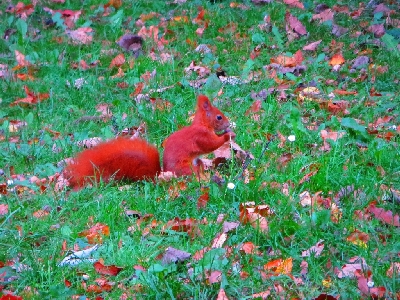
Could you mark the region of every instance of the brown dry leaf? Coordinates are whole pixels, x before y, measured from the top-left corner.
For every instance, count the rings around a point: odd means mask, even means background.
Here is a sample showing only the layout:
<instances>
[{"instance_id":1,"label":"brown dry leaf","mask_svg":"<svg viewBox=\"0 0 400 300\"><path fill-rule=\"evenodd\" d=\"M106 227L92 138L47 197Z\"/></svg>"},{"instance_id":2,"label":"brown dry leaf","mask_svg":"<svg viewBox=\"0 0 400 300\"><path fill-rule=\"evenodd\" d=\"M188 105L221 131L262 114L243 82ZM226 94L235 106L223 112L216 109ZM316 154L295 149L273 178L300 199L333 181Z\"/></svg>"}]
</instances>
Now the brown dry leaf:
<instances>
[{"instance_id":1,"label":"brown dry leaf","mask_svg":"<svg viewBox=\"0 0 400 300\"><path fill-rule=\"evenodd\" d=\"M47 7L44 7L43 10L48 12L52 14L53 15L57 13L61 14L62 19L64 20L64 24L70 29L74 27L76 22L79 18L82 12L81 10L77 11L73 11L68 9L64 10L53 10Z\"/></svg>"},{"instance_id":2,"label":"brown dry leaf","mask_svg":"<svg viewBox=\"0 0 400 300\"><path fill-rule=\"evenodd\" d=\"M356 245L364 247L367 247L367 244L369 240L369 235L356 229L345 239L348 241Z\"/></svg>"},{"instance_id":3,"label":"brown dry leaf","mask_svg":"<svg viewBox=\"0 0 400 300\"><path fill-rule=\"evenodd\" d=\"M78 233L78 236L85 237L87 238L89 244L101 244L103 240L103 236L108 236L110 235L110 231L108 226L104 224L98 223L97 223L89 229Z\"/></svg>"},{"instance_id":4,"label":"brown dry leaf","mask_svg":"<svg viewBox=\"0 0 400 300\"><path fill-rule=\"evenodd\" d=\"M225 221L223 224L223 227L222 232L227 233L230 231L232 231L239 227L240 223L238 222L229 222ZM217 218L217 223L219 223L218 220Z\"/></svg>"},{"instance_id":5,"label":"brown dry leaf","mask_svg":"<svg viewBox=\"0 0 400 300\"><path fill-rule=\"evenodd\" d=\"M49 214L49 212L45 210L38 210L33 213L33 217L37 218L38 219L42 219L48 216Z\"/></svg>"},{"instance_id":6,"label":"brown dry leaf","mask_svg":"<svg viewBox=\"0 0 400 300\"><path fill-rule=\"evenodd\" d=\"M168 264L186 261L187 260L191 257L191 254L187 252L177 249L176 249L172 247L168 247L162 257L162 263L166 265Z\"/></svg>"},{"instance_id":7,"label":"brown dry leaf","mask_svg":"<svg viewBox=\"0 0 400 300\"><path fill-rule=\"evenodd\" d=\"M49 94L47 93L41 93L35 94L29 90L30 89L26 86L24 86L24 89L27 97L19 99L10 104L10 106L20 105L25 106L36 104L41 101L49 98Z\"/></svg>"},{"instance_id":8,"label":"brown dry leaf","mask_svg":"<svg viewBox=\"0 0 400 300\"><path fill-rule=\"evenodd\" d=\"M302 257L308 257L313 255L313 252L315 257L316 257L320 256L324 248L324 245L323 240L321 240L314 246L313 246L309 249L302 252Z\"/></svg>"},{"instance_id":9,"label":"brown dry leaf","mask_svg":"<svg viewBox=\"0 0 400 300\"><path fill-rule=\"evenodd\" d=\"M222 248L223 244L224 244L228 237L226 233L219 233L213 240L211 246L211 248Z\"/></svg>"},{"instance_id":10,"label":"brown dry leaf","mask_svg":"<svg viewBox=\"0 0 400 300\"><path fill-rule=\"evenodd\" d=\"M323 40L318 40L318 41L310 43L310 44L305 45L302 49L306 51L315 51L321 42Z\"/></svg>"},{"instance_id":11,"label":"brown dry leaf","mask_svg":"<svg viewBox=\"0 0 400 300\"><path fill-rule=\"evenodd\" d=\"M238 27L237 23L231 22L225 26L218 29L218 32L225 34L233 34L237 31L237 27Z\"/></svg>"},{"instance_id":12,"label":"brown dry leaf","mask_svg":"<svg viewBox=\"0 0 400 300\"><path fill-rule=\"evenodd\" d=\"M142 91L144 87L144 83L143 82L139 82L136 84L135 91L129 95L131 96L129 97L135 97L140 94L141 94Z\"/></svg>"},{"instance_id":13,"label":"brown dry leaf","mask_svg":"<svg viewBox=\"0 0 400 300\"><path fill-rule=\"evenodd\" d=\"M265 298L265 300L269 299L271 294L270 290L269 290L262 292L253 294L250 296L254 299L258 299L260 298L264 300Z\"/></svg>"},{"instance_id":14,"label":"brown dry leaf","mask_svg":"<svg viewBox=\"0 0 400 300\"><path fill-rule=\"evenodd\" d=\"M202 235L200 230L198 226L199 226L199 221L195 219L191 218L184 219L180 219L177 217L173 219L167 222L167 223L163 228L163 230L170 229L179 232L186 232L192 238L194 238Z\"/></svg>"},{"instance_id":15,"label":"brown dry leaf","mask_svg":"<svg viewBox=\"0 0 400 300\"><path fill-rule=\"evenodd\" d=\"M104 5L104 8L110 7L111 6L115 8L116 9L120 8L122 5L122 0L110 0L109 2Z\"/></svg>"},{"instance_id":16,"label":"brown dry leaf","mask_svg":"<svg viewBox=\"0 0 400 300\"><path fill-rule=\"evenodd\" d=\"M246 116L250 114L254 114L259 112L261 109L262 105L262 101L261 100L257 100L255 101L254 101L250 108L245 112L245 114Z\"/></svg>"},{"instance_id":17,"label":"brown dry leaf","mask_svg":"<svg viewBox=\"0 0 400 300\"><path fill-rule=\"evenodd\" d=\"M277 162L278 162L277 166L278 170L281 170L286 167L287 164L293 159L293 155L290 153L285 153L278 157Z\"/></svg>"},{"instance_id":18,"label":"brown dry leaf","mask_svg":"<svg viewBox=\"0 0 400 300\"><path fill-rule=\"evenodd\" d=\"M376 207L374 202L368 206L368 211L369 211L374 214L375 218L387 224L392 225L398 227L400 227L400 217L398 214L394 215L392 211L381 208Z\"/></svg>"},{"instance_id":19,"label":"brown dry leaf","mask_svg":"<svg viewBox=\"0 0 400 300\"><path fill-rule=\"evenodd\" d=\"M373 282L372 279L372 273L369 269L366 273L364 270L357 270L354 274L357 279L358 287L361 293L361 295L369 299L380 299L385 296L386 292L386 288L384 287L370 287L369 283Z\"/></svg>"},{"instance_id":20,"label":"brown dry leaf","mask_svg":"<svg viewBox=\"0 0 400 300\"><path fill-rule=\"evenodd\" d=\"M298 0L283 0L284 3L290 6L296 7L302 9L304 9L304 4Z\"/></svg>"},{"instance_id":21,"label":"brown dry leaf","mask_svg":"<svg viewBox=\"0 0 400 300\"><path fill-rule=\"evenodd\" d=\"M123 268L117 267L114 265L105 266L101 261L98 261L93 264L95 271L99 274L104 275L108 275L115 276L120 272L124 269Z\"/></svg>"},{"instance_id":22,"label":"brown dry leaf","mask_svg":"<svg viewBox=\"0 0 400 300\"><path fill-rule=\"evenodd\" d=\"M216 300L229 300L229 299L226 294L224 289L221 288L217 296Z\"/></svg>"},{"instance_id":23,"label":"brown dry leaf","mask_svg":"<svg viewBox=\"0 0 400 300\"><path fill-rule=\"evenodd\" d=\"M312 20L319 20L319 24L321 24L327 21L333 21L334 14L332 10L330 9L325 9L325 10L318 14L313 15Z\"/></svg>"},{"instance_id":24,"label":"brown dry leaf","mask_svg":"<svg viewBox=\"0 0 400 300\"><path fill-rule=\"evenodd\" d=\"M385 33L385 29L383 24L375 24L370 26L369 26L367 30L372 33L373 33L376 38L378 38L382 37Z\"/></svg>"},{"instance_id":25,"label":"brown dry leaf","mask_svg":"<svg viewBox=\"0 0 400 300\"><path fill-rule=\"evenodd\" d=\"M299 185L305 182L310 180L310 178L317 174L319 170L320 169L315 169L313 170L302 177L303 178L299 181Z\"/></svg>"},{"instance_id":26,"label":"brown dry leaf","mask_svg":"<svg viewBox=\"0 0 400 300\"><path fill-rule=\"evenodd\" d=\"M338 54L333 55L330 61L329 62L330 65L333 66L338 65L342 65L345 61L345 60L341 53L336 53Z\"/></svg>"},{"instance_id":27,"label":"brown dry leaf","mask_svg":"<svg viewBox=\"0 0 400 300\"><path fill-rule=\"evenodd\" d=\"M271 261L264 265L264 270L271 272L276 275L281 275L279 274L286 275L290 275L292 271L293 264L293 260L290 256L290 258L284 260L282 259L278 259Z\"/></svg>"},{"instance_id":28,"label":"brown dry leaf","mask_svg":"<svg viewBox=\"0 0 400 300\"><path fill-rule=\"evenodd\" d=\"M24 20L26 20L30 14L34 13L35 8L33 4L28 4L26 5L22 2L18 2L15 6L9 5L7 9L6 8L6 12L10 13L14 13L20 18Z\"/></svg>"},{"instance_id":29,"label":"brown dry leaf","mask_svg":"<svg viewBox=\"0 0 400 300\"><path fill-rule=\"evenodd\" d=\"M340 132L328 131L324 129L325 130L321 130L320 133L321 138L324 140L330 139L331 140L336 141L341 138L347 133L345 132Z\"/></svg>"},{"instance_id":30,"label":"brown dry leaf","mask_svg":"<svg viewBox=\"0 0 400 300\"><path fill-rule=\"evenodd\" d=\"M279 55L279 56L275 58L271 58L270 61L272 63L276 63L285 67L294 67L302 63L303 59L303 56L301 50L299 50L291 57L286 56L282 55Z\"/></svg>"},{"instance_id":31,"label":"brown dry leaf","mask_svg":"<svg viewBox=\"0 0 400 300\"><path fill-rule=\"evenodd\" d=\"M393 276L393 275L398 278L400 275L400 262L392 262L389 269L387 270L386 275L390 278L394 277Z\"/></svg>"},{"instance_id":32,"label":"brown dry leaf","mask_svg":"<svg viewBox=\"0 0 400 300\"><path fill-rule=\"evenodd\" d=\"M28 67L32 65L27 59L26 61L25 55L24 55L20 52L17 50L14 51L16 57L16 61L17 61L19 67Z\"/></svg>"},{"instance_id":33,"label":"brown dry leaf","mask_svg":"<svg viewBox=\"0 0 400 300\"><path fill-rule=\"evenodd\" d=\"M119 66L118 70L117 74L116 74L110 77L113 79L117 78L121 78L125 76L125 74L122 68L120 67ZM120 82L116 84L118 85L117 86L121 88L127 88L130 86L125 82Z\"/></svg>"},{"instance_id":34,"label":"brown dry leaf","mask_svg":"<svg viewBox=\"0 0 400 300\"><path fill-rule=\"evenodd\" d=\"M247 254L256 254L258 255L262 253L258 250L259 247L254 245L252 242L245 242L240 248L240 250Z\"/></svg>"},{"instance_id":35,"label":"brown dry leaf","mask_svg":"<svg viewBox=\"0 0 400 300\"><path fill-rule=\"evenodd\" d=\"M16 77L17 78L22 81L31 81L35 80L35 77L29 74L20 73L15 75Z\"/></svg>"},{"instance_id":36,"label":"brown dry leaf","mask_svg":"<svg viewBox=\"0 0 400 300\"><path fill-rule=\"evenodd\" d=\"M368 271L369 267L366 263L364 258L360 257L357 256L350 259L349 260L350 263L343 265L341 269L337 274L338 278L342 278L349 277L351 278L355 276L355 272L358 270L362 271L367 269Z\"/></svg>"},{"instance_id":37,"label":"brown dry leaf","mask_svg":"<svg viewBox=\"0 0 400 300\"><path fill-rule=\"evenodd\" d=\"M208 284L212 284L221 282L222 278L222 272L218 270L213 270L215 271L206 271L205 277L207 281Z\"/></svg>"},{"instance_id":38,"label":"brown dry leaf","mask_svg":"<svg viewBox=\"0 0 400 300\"><path fill-rule=\"evenodd\" d=\"M93 38L93 29L88 27L82 27L75 30L66 30L66 34L76 43L81 44L89 44L92 42Z\"/></svg>"},{"instance_id":39,"label":"brown dry leaf","mask_svg":"<svg viewBox=\"0 0 400 300\"><path fill-rule=\"evenodd\" d=\"M120 53L122 54L118 54L116 57L115 56L112 60L109 66L109 69L111 69L115 67L121 67L125 62L125 57L123 53Z\"/></svg>"},{"instance_id":40,"label":"brown dry leaf","mask_svg":"<svg viewBox=\"0 0 400 300\"><path fill-rule=\"evenodd\" d=\"M204 189L202 195L198 198L197 205L197 209L204 208L206 207L209 200L209 189Z\"/></svg>"},{"instance_id":41,"label":"brown dry leaf","mask_svg":"<svg viewBox=\"0 0 400 300\"><path fill-rule=\"evenodd\" d=\"M0 204L0 216L3 216L8 214L8 204ZM0 194L4 194L2 193L0 193Z\"/></svg>"},{"instance_id":42,"label":"brown dry leaf","mask_svg":"<svg viewBox=\"0 0 400 300\"><path fill-rule=\"evenodd\" d=\"M268 224L266 217L262 215L268 215L266 210L262 208L261 211L256 211L258 207L254 205L254 202L249 202L247 203L242 203L240 206L240 221L244 224L250 223L251 226L256 229L259 230L264 233L267 233L269 229ZM269 208L268 206L268 211L270 215L271 213Z\"/></svg>"},{"instance_id":43,"label":"brown dry leaf","mask_svg":"<svg viewBox=\"0 0 400 300\"><path fill-rule=\"evenodd\" d=\"M306 35L307 33L307 31L304 25L294 16L287 11L285 15L285 20L291 29L295 32L300 35Z\"/></svg>"},{"instance_id":44,"label":"brown dry leaf","mask_svg":"<svg viewBox=\"0 0 400 300\"><path fill-rule=\"evenodd\" d=\"M313 204L313 200L309 192L307 191L305 191L299 194L300 201L300 203L303 207L307 206L311 206Z\"/></svg>"}]
</instances>

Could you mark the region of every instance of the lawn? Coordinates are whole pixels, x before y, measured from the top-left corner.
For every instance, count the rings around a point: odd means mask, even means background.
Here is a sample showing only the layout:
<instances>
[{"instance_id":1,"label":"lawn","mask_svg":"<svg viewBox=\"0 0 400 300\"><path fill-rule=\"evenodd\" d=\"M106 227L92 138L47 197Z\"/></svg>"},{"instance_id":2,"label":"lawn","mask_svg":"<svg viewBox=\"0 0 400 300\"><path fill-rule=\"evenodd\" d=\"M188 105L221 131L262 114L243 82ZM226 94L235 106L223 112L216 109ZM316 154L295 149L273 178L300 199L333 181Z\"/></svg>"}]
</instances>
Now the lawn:
<instances>
[{"instance_id":1,"label":"lawn","mask_svg":"<svg viewBox=\"0 0 400 300\"><path fill-rule=\"evenodd\" d=\"M328 1L319 4L306 0L199 1L173 0L169 1L123 0L98 1L44 0L0 3L0 185L0 299L372 299L400 299L400 112L400 4L395 1ZM158 179L154 182L117 182L96 184L73 192L62 179L62 171L69 158L98 142L124 135L138 136L157 146L162 154L163 142L170 134L191 123L198 94L205 94L230 120L236 144L227 144L225 150L208 156L209 169L200 181L193 178Z\"/></svg>"}]
</instances>

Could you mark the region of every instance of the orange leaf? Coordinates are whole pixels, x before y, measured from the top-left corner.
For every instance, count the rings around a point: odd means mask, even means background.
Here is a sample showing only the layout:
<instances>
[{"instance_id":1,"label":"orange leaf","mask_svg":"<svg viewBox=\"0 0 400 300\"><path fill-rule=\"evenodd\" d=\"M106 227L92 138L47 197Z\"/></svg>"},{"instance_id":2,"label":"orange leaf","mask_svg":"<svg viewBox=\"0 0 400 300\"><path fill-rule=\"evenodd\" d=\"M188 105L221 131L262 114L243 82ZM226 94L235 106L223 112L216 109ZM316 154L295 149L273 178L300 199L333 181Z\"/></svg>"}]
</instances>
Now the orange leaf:
<instances>
[{"instance_id":1,"label":"orange leaf","mask_svg":"<svg viewBox=\"0 0 400 300\"><path fill-rule=\"evenodd\" d=\"M144 83L142 82L138 82L140 83L137 83L135 90L135 91L129 96L134 97L141 93L142 89L143 91Z\"/></svg>"},{"instance_id":2,"label":"orange leaf","mask_svg":"<svg viewBox=\"0 0 400 300\"><path fill-rule=\"evenodd\" d=\"M210 192L206 191L198 198L197 205L197 209L198 209L206 207L209 200L209 193Z\"/></svg>"},{"instance_id":3,"label":"orange leaf","mask_svg":"<svg viewBox=\"0 0 400 300\"><path fill-rule=\"evenodd\" d=\"M35 218L40 219L44 218L49 215L49 212L48 212L44 210L38 210L34 212L33 215Z\"/></svg>"},{"instance_id":4,"label":"orange leaf","mask_svg":"<svg viewBox=\"0 0 400 300\"><path fill-rule=\"evenodd\" d=\"M293 259L291 258L287 258L289 259L281 260L283 259L278 259L271 261L264 265L264 270L269 271L271 271L276 274L280 274L289 275L292 271L293 263Z\"/></svg>"},{"instance_id":5,"label":"orange leaf","mask_svg":"<svg viewBox=\"0 0 400 300\"><path fill-rule=\"evenodd\" d=\"M103 6L106 8L110 6L112 6L116 9L120 8L122 5L122 0L111 0L106 4Z\"/></svg>"},{"instance_id":6,"label":"orange leaf","mask_svg":"<svg viewBox=\"0 0 400 300\"><path fill-rule=\"evenodd\" d=\"M345 60L341 53L336 53L338 54L333 55L329 63L329 64L333 66L336 65L340 65L344 63L345 61Z\"/></svg>"},{"instance_id":7,"label":"orange leaf","mask_svg":"<svg viewBox=\"0 0 400 300\"><path fill-rule=\"evenodd\" d=\"M270 59L271 63L276 63L281 65L285 67L294 67L302 63L303 59L303 56L301 50L299 50L291 57L286 56L282 55L279 55L278 57Z\"/></svg>"},{"instance_id":8,"label":"orange leaf","mask_svg":"<svg viewBox=\"0 0 400 300\"><path fill-rule=\"evenodd\" d=\"M16 50L13 52L15 52L16 60L18 64L18 66L22 67L26 67L31 65L31 63L27 60L25 59L25 55L24 55L20 52Z\"/></svg>"},{"instance_id":9,"label":"orange leaf","mask_svg":"<svg viewBox=\"0 0 400 300\"><path fill-rule=\"evenodd\" d=\"M117 267L114 265L107 266L103 265L100 261L98 261L93 264L93 265L97 273L101 274L102 275L107 275L116 276L119 272L123 270L123 268Z\"/></svg>"},{"instance_id":10,"label":"orange leaf","mask_svg":"<svg viewBox=\"0 0 400 300\"><path fill-rule=\"evenodd\" d=\"M13 106L23 104L35 104L41 101L42 100L49 98L49 94L47 93L40 94L39 92L36 96L33 92L31 92L27 86L24 86L25 94L26 92L27 97L19 99L10 104L10 106Z\"/></svg>"},{"instance_id":11,"label":"orange leaf","mask_svg":"<svg viewBox=\"0 0 400 300\"><path fill-rule=\"evenodd\" d=\"M376 205L372 203L368 208L368 210L374 214L377 219L387 224L394 225L392 226L400 227L400 218L398 214L394 215L393 216L393 212L389 210L384 210L383 208L379 208L375 206Z\"/></svg>"},{"instance_id":12,"label":"orange leaf","mask_svg":"<svg viewBox=\"0 0 400 300\"><path fill-rule=\"evenodd\" d=\"M113 59L112 60L109 67L111 70L114 67L118 67L122 66L125 62L125 57L123 53L119 54Z\"/></svg>"},{"instance_id":13,"label":"orange leaf","mask_svg":"<svg viewBox=\"0 0 400 300\"><path fill-rule=\"evenodd\" d=\"M304 9L304 4L302 3L298 0L284 0L283 2L288 5L291 6L296 7L302 9Z\"/></svg>"},{"instance_id":14,"label":"orange leaf","mask_svg":"<svg viewBox=\"0 0 400 300\"><path fill-rule=\"evenodd\" d=\"M106 225L99 223L98 223L94 225L94 226L87 230L85 230L79 233L78 236L83 236L87 238L89 243L91 244L102 243L102 235L107 236L110 234L109 227Z\"/></svg>"},{"instance_id":15,"label":"orange leaf","mask_svg":"<svg viewBox=\"0 0 400 300\"><path fill-rule=\"evenodd\" d=\"M219 233L214 239L212 243L211 248L222 248L223 245L227 239L227 237L228 237L226 233Z\"/></svg>"},{"instance_id":16,"label":"orange leaf","mask_svg":"<svg viewBox=\"0 0 400 300\"><path fill-rule=\"evenodd\" d=\"M348 241L356 245L362 245L366 246L366 244L369 240L369 235L356 229L345 239Z\"/></svg>"}]
</instances>

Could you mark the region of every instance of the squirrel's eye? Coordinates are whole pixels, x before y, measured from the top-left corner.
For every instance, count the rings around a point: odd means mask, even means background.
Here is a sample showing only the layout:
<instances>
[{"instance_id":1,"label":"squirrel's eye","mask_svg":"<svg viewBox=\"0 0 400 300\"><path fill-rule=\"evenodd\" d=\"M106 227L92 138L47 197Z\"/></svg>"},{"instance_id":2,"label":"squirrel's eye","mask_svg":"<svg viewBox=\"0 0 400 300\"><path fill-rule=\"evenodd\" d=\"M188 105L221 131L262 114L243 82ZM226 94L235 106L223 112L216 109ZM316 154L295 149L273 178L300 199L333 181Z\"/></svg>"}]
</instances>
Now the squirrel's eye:
<instances>
[{"instance_id":1,"label":"squirrel's eye","mask_svg":"<svg viewBox=\"0 0 400 300\"><path fill-rule=\"evenodd\" d=\"M222 120L222 116L221 115L217 115L217 120Z\"/></svg>"}]
</instances>

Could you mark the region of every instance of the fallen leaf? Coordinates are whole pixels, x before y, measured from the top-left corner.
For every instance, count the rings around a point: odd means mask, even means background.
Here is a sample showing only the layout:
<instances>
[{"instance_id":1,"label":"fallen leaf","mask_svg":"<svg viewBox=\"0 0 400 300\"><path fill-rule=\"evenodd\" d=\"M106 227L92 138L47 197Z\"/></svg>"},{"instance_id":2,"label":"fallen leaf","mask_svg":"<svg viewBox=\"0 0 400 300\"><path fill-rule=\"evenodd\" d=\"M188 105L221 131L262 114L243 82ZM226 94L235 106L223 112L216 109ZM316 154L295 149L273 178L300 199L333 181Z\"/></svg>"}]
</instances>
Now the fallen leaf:
<instances>
[{"instance_id":1,"label":"fallen leaf","mask_svg":"<svg viewBox=\"0 0 400 300\"><path fill-rule=\"evenodd\" d=\"M298 0L283 0L284 3L290 6L296 7L302 9L304 9L304 4Z\"/></svg>"},{"instance_id":2,"label":"fallen leaf","mask_svg":"<svg viewBox=\"0 0 400 300\"><path fill-rule=\"evenodd\" d=\"M227 237L228 237L226 233L219 233L213 240L211 246L211 248L222 248L223 245L227 239Z\"/></svg>"},{"instance_id":3,"label":"fallen leaf","mask_svg":"<svg viewBox=\"0 0 400 300\"><path fill-rule=\"evenodd\" d=\"M93 29L88 27L84 27L74 30L66 30L66 34L75 42L79 44L89 44L92 42L93 38Z\"/></svg>"},{"instance_id":4,"label":"fallen leaf","mask_svg":"<svg viewBox=\"0 0 400 300\"><path fill-rule=\"evenodd\" d=\"M116 57L115 56L112 60L109 66L109 69L111 69L115 67L119 67L123 65L125 62L125 57L123 53L120 53L122 54L118 54Z\"/></svg>"},{"instance_id":5,"label":"fallen leaf","mask_svg":"<svg viewBox=\"0 0 400 300\"><path fill-rule=\"evenodd\" d=\"M313 15L312 20L319 20L319 24L321 24L327 21L332 21L334 16L334 14L332 10L330 9L326 9L320 13Z\"/></svg>"},{"instance_id":6,"label":"fallen leaf","mask_svg":"<svg viewBox=\"0 0 400 300\"><path fill-rule=\"evenodd\" d=\"M33 215L34 217L38 219L42 219L48 216L49 214L49 212L45 210L38 210L34 212Z\"/></svg>"},{"instance_id":7,"label":"fallen leaf","mask_svg":"<svg viewBox=\"0 0 400 300\"><path fill-rule=\"evenodd\" d=\"M394 276L398 278L400 275L400 262L393 262L390 264L390 268L387 270L386 275L390 278L392 278Z\"/></svg>"},{"instance_id":8,"label":"fallen leaf","mask_svg":"<svg viewBox=\"0 0 400 300\"><path fill-rule=\"evenodd\" d=\"M110 235L110 231L108 226L104 224L98 223L97 223L89 229L83 231L78 234L78 236L83 236L87 238L90 245L91 244L95 244L102 243L103 236L108 236Z\"/></svg>"},{"instance_id":9,"label":"fallen leaf","mask_svg":"<svg viewBox=\"0 0 400 300\"><path fill-rule=\"evenodd\" d=\"M302 49L306 51L315 51L321 42L323 40L318 40L318 41L310 43L310 44L305 45Z\"/></svg>"},{"instance_id":10,"label":"fallen leaf","mask_svg":"<svg viewBox=\"0 0 400 300\"><path fill-rule=\"evenodd\" d=\"M294 16L287 11L285 15L285 20L292 30L298 34L302 35L306 35L307 33L307 31L304 25Z\"/></svg>"},{"instance_id":11,"label":"fallen leaf","mask_svg":"<svg viewBox=\"0 0 400 300\"><path fill-rule=\"evenodd\" d=\"M26 105L30 105L37 104L37 103L49 98L49 94L47 93L40 93L36 94L30 91L28 87L24 85L24 89L27 97L19 99L10 104L10 106L22 105L22 106Z\"/></svg>"},{"instance_id":12,"label":"fallen leaf","mask_svg":"<svg viewBox=\"0 0 400 300\"><path fill-rule=\"evenodd\" d=\"M0 204L0 216L7 215L8 213L8 204Z\"/></svg>"},{"instance_id":13,"label":"fallen leaf","mask_svg":"<svg viewBox=\"0 0 400 300\"><path fill-rule=\"evenodd\" d=\"M189 259L191 256L191 254L187 252L177 249L170 247L168 247L162 257L162 263L165 264L169 264L178 262L182 262Z\"/></svg>"},{"instance_id":14,"label":"fallen leaf","mask_svg":"<svg viewBox=\"0 0 400 300\"><path fill-rule=\"evenodd\" d=\"M271 261L264 265L264 270L269 271L270 271L276 275L290 275L292 271L293 263L293 258L289 258L284 260L282 259L278 259Z\"/></svg>"},{"instance_id":15,"label":"fallen leaf","mask_svg":"<svg viewBox=\"0 0 400 300\"><path fill-rule=\"evenodd\" d=\"M222 272L218 270L213 270L215 271L207 271L205 277L207 279L207 283L209 284L213 284L216 283L221 282L222 278Z\"/></svg>"},{"instance_id":16,"label":"fallen leaf","mask_svg":"<svg viewBox=\"0 0 400 300\"><path fill-rule=\"evenodd\" d=\"M348 241L356 245L366 247L369 240L369 235L356 229L345 239Z\"/></svg>"},{"instance_id":17,"label":"fallen leaf","mask_svg":"<svg viewBox=\"0 0 400 300\"><path fill-rule=\"evenodd\" d=\"M22 53L17 50L14 51L16 59L19 67L28 67L32 65L25 57Z\"/></svg>"},{"instance_id":18,"label":"fallen leaf","mask_svg":"<svg viewBox=\"0 0 400 300\"><path fill-rule=\"evenodd\" d=\"M229 300L229 299L226 294L225 290L221 288L219 291L218 295L217 296L216 300Z\"/></svg>"},{"instance_id":19,"label":"fallen leaf","mask_svg":"<svg viewBox=\"0 0 400 300\"><path fill-rule=\"evenodd\" d=\"M324 248L324 245L323 240L321 240L314 246L313 246L309 249L302 252L302 257L307 257L312 256L312 254L313 252L315 257L316 257L320 256Z\"/></svg>"},{"instance_id":20,"label":"fallen leaf","mask_svg":"<svg viewBox=\"0 0 400 300\"><path fill-rule=\"evenodd\" d=\"M368 210L373 213L376 218L381 221L387 224L392 225L398 227L400 227L400 218L398 214L394 215L392 211L388 210L384 210L383 208L377 208L373 203L369 205Z\"/></svg>"},{"instance_id":21,"label":"fallen leaf","mask_svg":"<svg viewBox=\"0 0 400 300\"><path fill-rule=\"evenodd\" d=\"M333 55L330 61L329 62L330 65L333 66L338 65L342 65L345 61L345 60L341 53L336 53L338 54Z\"/></svg>"},{"instance_id":22,"label":"fallen leaf","mask_svg":"<svg viewBox=\"0 0 400 300\"><path fill-rule=\"evenodd\" d=\"M107 275L116 276L119 272L123 270L123 268L117 267L115 265L111 265L107 266L103 265L100 261L98 261L93 264L95 271L99 274L103 275Z\"/></svg>"}]
</instances>

